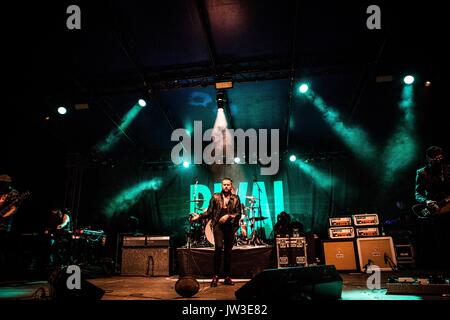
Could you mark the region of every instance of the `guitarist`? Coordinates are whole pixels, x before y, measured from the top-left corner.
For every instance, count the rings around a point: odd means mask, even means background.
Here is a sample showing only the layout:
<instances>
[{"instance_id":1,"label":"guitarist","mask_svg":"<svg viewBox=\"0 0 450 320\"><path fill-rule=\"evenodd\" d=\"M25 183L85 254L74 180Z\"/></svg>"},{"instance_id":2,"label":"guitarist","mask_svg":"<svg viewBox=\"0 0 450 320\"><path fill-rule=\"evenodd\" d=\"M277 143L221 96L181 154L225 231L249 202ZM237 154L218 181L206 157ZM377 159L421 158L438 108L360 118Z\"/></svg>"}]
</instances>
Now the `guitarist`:
<instances>
[{"instance_id":1,"label":"guitarist","mask_svg":"<svg viewBox=\"0 0 450 320\"><path fill-rule=\"evenodd\" d=\"M6 175L0 175L0 210L6 209L11 203L18 194L18 192L11 187L12 180L10 176ZM12 216L16 213L17 209L16 205L12 205L4 214L3 212L0 218L0 232L6 232L6 233L10 232L12 221Z\"/></svg>"},{"instance_id":2,"label":"guitarist","mask_svg":"<svg viewBox=\"0 0 450 320\"><path fill-rule=\"evenodd\" d=\"M428 165L416 171L416 178L415 195L416 201L427 206L432 212L439 210L439 207L437 201L445 200L450 194L450 166L444 163L444 156L442 148L436 146L432 146L426 150L426 157Z\"/></svg>"},{"instance_id":3,"label":"guitarist","mask_svg":"<svg viewBox=\"0 0 450 320\"><path fill-rule=\"evenodd\" d=\"M442 148L436 146L432 146L427 149L426 153L427 165L416 172L415 199L420 203L414 206L421 209L419 209L420 214L413 210L419 217L427 217L430 215L434 217L433 219L421 219L418 225L417 236L418 256L420 263L424 266L435 267L450 267L450 256L447 254L450 250L450 214L445 213L449 205L445 205L445 201L450 193L450 166L444 163L444 153Z\"/></svg>"},{"instance_id":4,"label":"guitarist","mask_svg":"<svg viewBox=\"0 0 450 320\"><path fill-rule=\"evenodd\" d=\"M11 231L12 219L17 210L16 206L11 204L15 197L18 193L11 186L12 180L10 176L6 175L0 175L0 240L0 269L6 267L8 258L11 251L11 247L8 239L10 231Z\"/></svg>"},{"instance_id":5,"label":"guitarist","mask_svg":"<svg viewBox=\"0 0 450 320\"><path fill-rule=\"evenodd\" d=\"M224 285L235 285L230 277L231 265L231 254L234 243L235 232L238 230L241 213L241 204L240 199L234 190L233 184L231 178L223 178L222 183L222 192L214 194L210 201L208 209L204 214L195 214L191 221L208 218L212 220L212 225L215 245L214 262L214 275L211 283L211 287L217 287L219 279L219 274L221 265L222 249L224 249L224 274L225 278Z\"/></svg>"}]
</instances>

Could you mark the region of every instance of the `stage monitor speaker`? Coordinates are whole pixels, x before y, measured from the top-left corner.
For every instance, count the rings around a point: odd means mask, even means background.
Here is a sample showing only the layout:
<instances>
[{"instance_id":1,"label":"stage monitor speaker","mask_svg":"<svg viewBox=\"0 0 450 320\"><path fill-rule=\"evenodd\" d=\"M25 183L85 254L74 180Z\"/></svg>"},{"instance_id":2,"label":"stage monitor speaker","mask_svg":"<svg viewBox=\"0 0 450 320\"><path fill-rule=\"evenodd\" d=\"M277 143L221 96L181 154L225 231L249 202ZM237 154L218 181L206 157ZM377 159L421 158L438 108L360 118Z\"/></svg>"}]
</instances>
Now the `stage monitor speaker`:
<instances>
[{"instance_id":1,"label":"stage monitor speaker","mask_svg":"<svg viewBox=\"0 0 450 320\"><path fill-rule=\"evenodd\" d=\"M299 267L266 270L258 274L234 293L238 300L272 299L270 300L299 300L340 299L342 291L342 279L336 270L334 266L317 265L319 266Z\"/></svg>"},{"instance_id":2,"label":"stage monitor speaker","mask_svg":"<svg viewBox=\"0 0 450 320\"><path fill-rule=\"evenodd\" d=\"M104 290L85 280L82 271L81 278L81 289L69 289L67 285L67 280L72 275L67 273L67 268L58 268L50 275L49 282L49 294L51 299L57 301L65 301L69 302L80 301L96 301L101 299L105 293Z\"/></svg>"},{"instance_id":3,"label":"stage monitor speaker","mask_svg":"<svg viewBox=\"0 0 450 320\"><path fill-rule=\"evenodd\" d=\"M326 240L322 242L323 246L323 250L325 263L327 265L335 265L336 270L345 271L354 271L358 270L357 261L355 251L355 245L354 240Z\"/></svg>"},{"instance_id":4,"label":"stage monitor speaker","mask_svg":"<svg viewBox=\"0 0 450 320\"><path fill-rule=\"evenodd\" d=\"M371 238L357 238L357 245L360 270L363 271L365 270L366 266L371 264L379 267L383 271L391 271L396 268L397 260L392 237L375 237Z\"/></svg>"},{"instance_id":5,"label":"stage monitor speaker","mask_svg":"<svg viewBox=\"0 0 450 320\"><path fill-rule=\"evenodd\" d=\"M126 247L122 249L121 275L136 276L169 276L169 247L148 247L140 248Z\"/></svg>"}]
</instances>

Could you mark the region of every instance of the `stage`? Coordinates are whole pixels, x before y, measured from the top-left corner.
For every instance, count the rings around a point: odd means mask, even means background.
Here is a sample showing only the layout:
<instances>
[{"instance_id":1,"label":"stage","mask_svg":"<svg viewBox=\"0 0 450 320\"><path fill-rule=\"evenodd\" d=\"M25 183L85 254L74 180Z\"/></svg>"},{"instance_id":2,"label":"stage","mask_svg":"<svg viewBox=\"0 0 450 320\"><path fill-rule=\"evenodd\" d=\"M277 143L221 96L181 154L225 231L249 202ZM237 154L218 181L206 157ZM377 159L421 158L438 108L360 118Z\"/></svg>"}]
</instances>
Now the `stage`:
<instances>
[{"instance_id":1,"label":"stage","mask_svg":"<svg viewBox=\"0 0 450 320\"><path fill-rule=\"evenodd\" d=\"M273 246L261 246L244 245L233 247L231 261L231 276L239 278L251 278L263 270L266 269L274 268L276 264L276 254ZM178 269L179 275L183 276L188 274L203 277L213 277L213 265L214 247L205 247L203 248L191 248L189 254L189 249L185 248L177 248L177 256L179 263Z\"/></svg>"},{"instance_id":2,"label":"stage","mask_svg":"<svg viewBox=\"0 0 450 320\"><path fill-rule=\"evenodd\" d=\"M209 287L210 279L198 279L200 286L199 292L193 298L184 298L177 294L175 290L175 285L179 276L165 277L144 277L112 276L112 277L92 279L87 281L106 291L101 300L190 300L194 301L199 300L236 300L235 291L244 285L250 279L234 279L236 285L232 286L223 285L223 278L219 283L218 287L214 288ZM366 285L367 275L360 273L340 273L343 280L342 300L372 300L376 301L389 300L442 300L449 301L450 297L441 295L394 295L386 294L387 290L386 287L389 276L400 275L411 275L411 272L383 272L381 279L381 289L369 290ZM52 300L49 296L49 286L47 281L41 281L27 282L6 283L0 283L0 300Z\"/></svg>"}]
</instances>

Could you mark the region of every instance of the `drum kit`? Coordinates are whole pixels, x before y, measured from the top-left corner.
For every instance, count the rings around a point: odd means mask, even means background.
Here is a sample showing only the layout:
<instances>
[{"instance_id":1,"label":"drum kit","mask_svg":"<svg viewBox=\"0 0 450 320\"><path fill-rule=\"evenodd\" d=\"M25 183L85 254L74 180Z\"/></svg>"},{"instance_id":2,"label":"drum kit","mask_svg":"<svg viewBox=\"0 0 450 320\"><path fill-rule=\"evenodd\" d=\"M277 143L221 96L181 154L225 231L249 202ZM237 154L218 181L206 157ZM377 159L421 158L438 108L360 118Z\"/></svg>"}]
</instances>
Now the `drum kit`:
<instances>
[{"instance_id":1,"label":"drum kit","mask_svg":"<svg viewBox=\"0 0 450 320\"><path fill-rule=\"evenodd\" d=\"M256 227L257 223L267 219L267 217L257 216L257 209L261 208L255 205L259 199L252 196L247 196L245 197L248 201L250 206L242 206L242 212L238 229L235 236L235 243L237 246L244 245L264 245L265 243L258 234ZM214 246L214 238L211 220L205 220L201 219L190 223L190 229L188 233L188 245L196 247L207 247ZM189 213L188 216L191 217L195 214L204 214L208 209L198 207L198 203L203 202L203 199L194 199L186 202L193 202L197 204L196 208L194 208L194 212ZM250 232L247 231L250 226Z\"/></svg>"}]
</instances>

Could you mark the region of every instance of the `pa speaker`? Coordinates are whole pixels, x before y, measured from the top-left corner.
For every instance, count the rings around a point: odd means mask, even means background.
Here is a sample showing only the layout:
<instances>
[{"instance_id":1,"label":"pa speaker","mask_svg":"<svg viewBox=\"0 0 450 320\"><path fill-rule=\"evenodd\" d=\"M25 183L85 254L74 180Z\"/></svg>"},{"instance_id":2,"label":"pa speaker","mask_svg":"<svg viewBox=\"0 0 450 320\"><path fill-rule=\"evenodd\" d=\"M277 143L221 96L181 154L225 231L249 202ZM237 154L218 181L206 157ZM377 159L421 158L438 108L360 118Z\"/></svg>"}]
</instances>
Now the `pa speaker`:
<instances>
[{"instance_id":1,"label":"pa speaker","mask_svg":"<svg viewBox=\"0 0 450 320\"><path fill-rule=\"evenodd\" d=\"M342 279L336 270L334 266L318 265L320 266L300 267L264 270L235 292L235 296L239 300L269 299L274 300L304 300L327 299L340 299L342 291Z\"/></svg>"},{"instance_id":2,"label":"pa speaker","mask_svg":"<svg viewBox=\"0 0 450 320\"><path fill-rule=\"evenodd\" d=\"M68 289L67 279L72 275L67 273L67 268L58 268L51 274L49 279L50 291L50 296L52 300L61 301L93 301L100 300L106 292L104 290L87 281L82 277L81 278L80 289Z\"/></svg>"}]
</instances>

